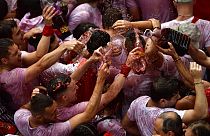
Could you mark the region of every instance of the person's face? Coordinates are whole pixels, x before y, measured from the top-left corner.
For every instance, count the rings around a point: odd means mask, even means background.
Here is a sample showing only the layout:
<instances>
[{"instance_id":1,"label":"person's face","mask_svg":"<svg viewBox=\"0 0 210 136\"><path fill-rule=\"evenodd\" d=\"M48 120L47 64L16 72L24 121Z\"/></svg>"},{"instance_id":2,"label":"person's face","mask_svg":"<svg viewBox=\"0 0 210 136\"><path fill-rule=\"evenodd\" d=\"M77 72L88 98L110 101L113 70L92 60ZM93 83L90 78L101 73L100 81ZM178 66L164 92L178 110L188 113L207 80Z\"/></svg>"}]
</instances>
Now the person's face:
<instances>
[{"instance_id":1,"label":"person's face","mask_svg":"<svg viewBox=\"0 0 210 136\"><path fill-rule=\"evenodd\" d=\"M19 29L21 28L17 27L14 27L12 31L12 38L14 42L14 43L18 45L21 51L22 50L27 51L27 47L28 48L26 40L23 39L24 32Z\"/></svg>"},{"instance_id":2,"label":"person's face","mask_svg":"<svg viewBox=\"0 0 210 136\"><path fill-rule=\"evenodd\" d=\"M76 101L77 99L77 92L78 86L76 84L77 82L73 80L72 80L68 86L67 85L67 89L64 95L65 95L66 98L65 99L66 103L65 101L66 104L71 104L71 103Z\"/></svg>"},{"instance_id":3,"label":"person's face","mask_svg":"<svg viewBox=\"0 0 210 136\"><path fill-rule=\"evenodd\" d=\"M57 109L56 111L57 107L57 104L54 100L52 106L45 108L45 112L43 114L45 124L46 123L51 123L56 122L57 118Z\"/></svg>"},{"instance_id":4,"label":"person's face","mask_svg":"<svg viewBox=\"0 0 210 136\"><path fill-rule=\"evenodd\" d=\"M185 132L185 136L195 136L192 131L192 129L188 127Z\"/></svg>"},{"instance_id":5,"label":"person's face","mask_svg":"<svg viewBox=\"0 0 210 136\"><path fill-rule=\"evenodd\" d=\"M145 48L145 53L147 60L147 61L151 62L149 61L153 61L158 58L157 57L158 50L155 44L156 44L155 41L156 40L155 37L149 37L151 38L146 37L145 39L146 43Z\"/></svg>"},{"instance_id":6,"label":"person's face","mask_svg":"<svg viewBox=\"0 0 210 136\"><path fill-rule=\"evenodd\" d=\"M8 57L5 58L6 60L5 64L11 68L14 68L21 67L21 53L17 45L15 44L11 46L10 46L8 50L9 54Z\"/></svg>"},{"instance_id":7,"label":"person's face","mask_svg":"<svg viewBox=\"0 0 210 136\"><path fill-rule=\"evenodd\" d=\"M153 136L166 136L166 134L162 131L163 119L159 118L157 118L154 123L154 127Z\"/></svg>"},{"instance_id":8,"label":"person's face","mask_svg":"<svg viewBox=\"0 0 210 136\"><path fill-rule=\"evenodd\" d=\"M175 107L175 106L177 102L179 98L180 100L180 96L179 93L175 94L170 100L166 100L166 104L165 107Z\"/></svg>"}]
</instances>

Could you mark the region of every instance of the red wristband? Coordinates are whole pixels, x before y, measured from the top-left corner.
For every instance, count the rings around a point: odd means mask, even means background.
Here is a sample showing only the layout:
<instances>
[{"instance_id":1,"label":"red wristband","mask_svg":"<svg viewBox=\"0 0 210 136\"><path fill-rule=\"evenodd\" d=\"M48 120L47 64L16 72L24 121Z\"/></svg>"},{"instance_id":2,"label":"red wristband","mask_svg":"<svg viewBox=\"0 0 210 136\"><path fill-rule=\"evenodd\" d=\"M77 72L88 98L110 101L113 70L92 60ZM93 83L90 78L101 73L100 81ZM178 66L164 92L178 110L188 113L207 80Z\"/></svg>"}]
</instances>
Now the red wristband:
<instances>
[{"instance_id":1,"label":"red wristband","mask_svg":"<svg viewBox=\"0 0 210 136\"><path fill-rule=\"evenodd\" d=\"M126 65L127 64L123 64L121 65L121 69L120 73L124 75L126 77L127 77L131 69L131 68Z\"/></svg>"},{"instance_id":2,"label":"red wristband","mask_svg":"<svg viewBox=\"0 0 210 136\"><path fill-rule=\"evenodd\" d=\"M48 37L53 35L54 33L53 27L51 26L45 25L43 29L42 35L43 35Z\"/></svg>"}]
</instances>

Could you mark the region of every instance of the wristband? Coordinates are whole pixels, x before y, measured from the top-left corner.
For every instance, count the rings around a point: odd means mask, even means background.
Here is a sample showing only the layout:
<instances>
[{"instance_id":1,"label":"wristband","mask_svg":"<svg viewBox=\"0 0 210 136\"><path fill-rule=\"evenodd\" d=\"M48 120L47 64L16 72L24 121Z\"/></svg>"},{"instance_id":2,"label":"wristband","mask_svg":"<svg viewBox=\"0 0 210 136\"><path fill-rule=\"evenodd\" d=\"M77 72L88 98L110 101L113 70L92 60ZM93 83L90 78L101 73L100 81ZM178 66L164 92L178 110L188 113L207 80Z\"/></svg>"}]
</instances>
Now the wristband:
<instances>
[{"instance_id":1,"label":"wristband","mask_svg":"<svg viewBox=\"0 0 210 136\"><path fill-rule=\"evenodd\" d=\"M126 65L127 64L122 64L121 67L120 75L121 74L125 75L123 76L126 77L127 77L131 69L131 68Z\"/></svg>"},{"instance_id":2,"label":"wristband","mask_svg":"<svg viewBox=\"0 0 210 136\"><path fill-rule=\"evenodd\" d=\"M54 33L53 27L48 25L45 25L43 29L42 35L46 36L47 37L52 36Z\"/></svg>"}]
</instances>

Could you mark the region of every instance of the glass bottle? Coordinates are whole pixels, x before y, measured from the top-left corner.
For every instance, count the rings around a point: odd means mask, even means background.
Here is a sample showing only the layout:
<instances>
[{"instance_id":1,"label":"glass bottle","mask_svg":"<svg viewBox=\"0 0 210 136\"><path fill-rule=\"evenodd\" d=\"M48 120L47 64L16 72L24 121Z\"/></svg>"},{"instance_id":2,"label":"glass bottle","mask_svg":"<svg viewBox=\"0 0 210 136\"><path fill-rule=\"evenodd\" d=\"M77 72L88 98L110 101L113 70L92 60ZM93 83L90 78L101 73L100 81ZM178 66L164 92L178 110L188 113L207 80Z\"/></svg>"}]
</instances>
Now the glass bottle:
<instances>
[{"instance_id":1,"label":"glass bottle","mask_svg":"<svg viewBox=\"0 0 210 136\"><path fill-rule=\"evenodd\" d=\"M134 29L135 35L136 40L134 44L135 44L134 47L137 48L138 48L136 52L137 52L137 54L133 54L132 57L132 61L131 59L130 66L131 68L135 74L144 74L146 71L146 66L147 66L145 58L144 48L142 44L141 45L141 40L140 40L138 31Z\"/></svg>"},{"instance_id":2,"label":"glass bottle","mask_svg":"<svg viewBox=\"0 0 210 136\"><path fill-rule=\"evenodd\" d=\"M68 10L67 4L66 4L60 0L42 0L41 5L42 3L42 7L45 7L47 5L53 6L55 9L59 11L58 15L54 16L52 20L53 22L53 26L55 30L56 28L56 31L55 32L58 37L62 40L63 40L69 36L71 35L71 33L68 26L67 19L66 14L67 16Z\"/></svg>"}]
</instances>

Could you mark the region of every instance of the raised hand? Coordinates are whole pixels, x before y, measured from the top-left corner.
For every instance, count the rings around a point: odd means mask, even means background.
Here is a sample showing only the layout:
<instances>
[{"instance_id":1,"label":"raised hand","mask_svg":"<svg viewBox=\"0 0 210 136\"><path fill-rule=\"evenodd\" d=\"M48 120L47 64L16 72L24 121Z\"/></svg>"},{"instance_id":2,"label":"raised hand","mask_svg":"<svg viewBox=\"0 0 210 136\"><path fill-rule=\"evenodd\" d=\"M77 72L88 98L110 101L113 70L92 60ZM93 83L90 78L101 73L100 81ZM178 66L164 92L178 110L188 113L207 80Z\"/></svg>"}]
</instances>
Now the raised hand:
<instances>
[{"instance_id":1,"label":"raised hand","mask_svg":"<svg viewBox=\"0 0 210 136\"><path fill-rule=\"evenodd\" d=\"M190 62L190 71L194 79L194 82L201 82L202 80L202 70L201 65L200 65L195 62Z\"/></svg>"},{"instance_id":2,"label":"raised hand","mask_svg":"<svg viewBox=\"0 0 210 136\"><path fill-rule=\"evenodd\" d=\"M177 54L175 49L172 44L173 43L168 42L169 48L165 49L160 46L156 44L156 46L160 52L165 53L163 54L169 55L173 57L175 57L179 55Z\"/></svg>"},{"instance_id":3,"label":"raised hand","mask_svg":"<svg viewBox=\"0 0 210 136\"><path fill-rule=\"evenodd\" d=\"M124 20L119 20L115 22L112 27L115 29L127 29L132 27L132 25L130 21Z\"/></svg>"},{"instance_id":4,"label":"raised hand","mask_svg":"<svg viewBox=\"0 0 210 136\"><path fill-rule=\"evenodd\" d=\"M132 61L136 61L135 60L140 58L141 57L145 56L144 51L143 53L142 49L143 48L137 47L133 49L129 54L126 61L126 65L130 67L132 65L130 64L134 62Z\"/></svg>"},{"instance_id":5,"label":"raised hand","mask_svg":"<svg viewBox=\"0 0 210 136\"><path fill-rule=\"evenodd\" d=\"M71 51L75 51L77 53L81 53L83 49L85 46L83 43L77 40L73 40L69 41L65 41L61 46L63 45L66 46L67 50Z\"/></svg>"},{"instance_id":6,"label":"raised hand","mask_svg":"<svg viewBox=\"0 0 210 136\"><path fill-rule=\"evenodd\" d=\"M107 63L103 63L103 64L99 69L98 73L98 77L97 80L100 80L105 81L105 80L110 73L109 66Z\"/></svg>"},{"instance_id":7,"label":"raised hand","mask_svg":"<svg viewBox=\"0 0 210 136\"><path fill-rule=\"evenodd\" d=\"M47 5L43 10L42 15L44 19L45 24L48 25L52 25L52 18L60 12L53 7L54 6L49 6Z\"/></svg>"},{"instance_id":8,"label":"raised hand","mask_svg":"<svg viewBox=\"0 0 210 136\"><path fill-rule=\"evenodd\" d=\"M103 54L101 53L102 47L100 47L96 50L95 50L91 57L89 59L94 62L95 62L99 61L103 59Z\"/></svg>"}]
</instances>

